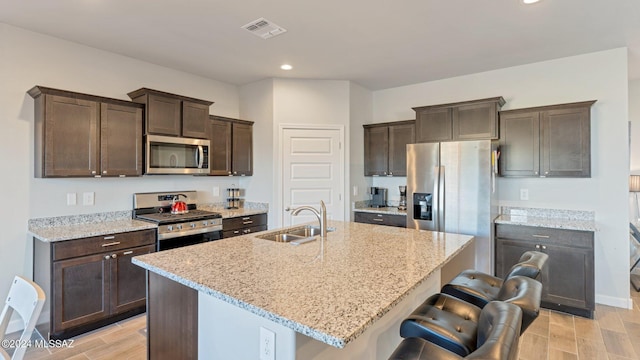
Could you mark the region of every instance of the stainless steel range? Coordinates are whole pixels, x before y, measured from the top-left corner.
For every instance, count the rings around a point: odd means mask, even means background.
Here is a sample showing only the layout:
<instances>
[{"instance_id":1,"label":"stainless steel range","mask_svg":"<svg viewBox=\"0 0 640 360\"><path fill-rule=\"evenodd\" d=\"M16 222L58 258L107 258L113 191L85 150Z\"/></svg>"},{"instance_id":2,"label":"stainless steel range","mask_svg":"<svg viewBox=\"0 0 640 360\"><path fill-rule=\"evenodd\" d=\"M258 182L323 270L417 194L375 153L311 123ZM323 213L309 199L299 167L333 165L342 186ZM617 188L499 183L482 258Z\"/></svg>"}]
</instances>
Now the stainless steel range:
<instances>
[{"instance_id":1,"label":"stainless steel range","mask_svg":"<svg viewBox=\"0 0 640 360\"><path fill-rule=\"evenodd\" d=\"M157 250L159 251L210 241L222 239L222 214L197 209L197 191L178 191L172 192L134 193L134 204L133 218L158 223L157 238ZM182 209L177 213L172 213L172 209L176 210L176 202L186 202L186 212Z\"/></svg>"}]
</instances>

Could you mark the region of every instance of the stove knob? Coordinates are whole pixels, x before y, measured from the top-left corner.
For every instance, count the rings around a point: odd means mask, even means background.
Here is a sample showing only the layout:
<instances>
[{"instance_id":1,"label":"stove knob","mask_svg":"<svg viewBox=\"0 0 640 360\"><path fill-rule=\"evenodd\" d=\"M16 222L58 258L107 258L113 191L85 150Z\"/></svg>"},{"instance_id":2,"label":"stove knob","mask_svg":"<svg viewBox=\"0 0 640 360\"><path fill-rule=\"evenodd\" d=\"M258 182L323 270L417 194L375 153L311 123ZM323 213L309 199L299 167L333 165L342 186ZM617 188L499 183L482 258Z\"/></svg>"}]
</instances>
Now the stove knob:
<instances>
[{"instance_id":1,"label":"stove knob","mask_svg":"<svg viewBox=\"0 0 640 360\"><path fill-rule=\"evenodd\" d=\"M173 225L168 225L167 228L168 231L173 231Z\"/></svg>"},{"instance_id":2,"label":"stove knob","mask_svg":"<svg viewBox=\"0 0 640 360\"><path fill-rule=\"evenodd\" d=\"M207 221L203 221L202 224L204 226L208 226L208 222Z\"/></svg>"},{"instance_id":3,"label":"stove knob","mask_svg":"<svg viewBox=\"0 0 640 360\"><path fill-rule=\"evenodd\" d=\"M182 225L180 224L175 227L179 230L183 229L182 228Z\"/></svg>"},{"instance_id":4,"label":"stove knob","mask_svg":"<svg viewBox=\"0 0 640 360\"><path fill-rule=\"evenodd\" d=\"M190 226L191 228L195 228L196 226L196 224L195 223L191 223Z\"/></svg>"}]
</instances>

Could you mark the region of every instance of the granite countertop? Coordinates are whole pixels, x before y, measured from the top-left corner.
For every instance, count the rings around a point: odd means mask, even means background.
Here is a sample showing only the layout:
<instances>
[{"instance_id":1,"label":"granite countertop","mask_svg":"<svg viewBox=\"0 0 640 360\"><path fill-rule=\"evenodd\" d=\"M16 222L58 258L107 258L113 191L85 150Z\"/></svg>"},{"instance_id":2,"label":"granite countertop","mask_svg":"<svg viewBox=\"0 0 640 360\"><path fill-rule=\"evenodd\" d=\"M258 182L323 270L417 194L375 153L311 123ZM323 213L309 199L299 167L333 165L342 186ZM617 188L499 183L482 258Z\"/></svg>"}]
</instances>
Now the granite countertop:
<instances>
[{"instance_id":1,"label":"granite countertop","mask_svg":"<svg viewBox=\"0 0 640 360\"><path fill-rule=\"evenodd\" d=\"M157 224L145 221L132 219L131 211L119 211L112 212L44 218L33 219L29 220L28 233L39 240L46 242L52 242L76 239L95 236L157 228ZM219 212L223 218L228 218L245 216L264 213L268 213L268 207L262 206L256 206L247 208L233 209L226 209L214 204L198 206L198 208L203 210Z\"/></svg>"},{"instance_id":2,"label":"granite countertop","mask_svg":"<svg viewBox=\"0 0 640 360\"><path fill-rule=\"evenodd\" d=\"M329 233L322 249L320 240L298 246L261 239L256 237L266 232L252 234L135 257L132 262L158 274L275 322L330 345L341 348L352 341L397 304L416 287L470 243L473 237L469 236L330 220L328 225L337 229Z\"/></svg>"},{"instance_id":3,"label":"granite countertop","mask_svg":"<svg viewBox=\"0 0 640 360\"><path fill-rule=\"evenodd\" d=\"M158 228L156 224L144 221L136 220L130 218L126 219L120 219L116 218L98 222L93 222L91 219L84 223L58 224L53 223L48 226L30 223L28 230L29 234L41 241L46 242L54 242L110 234Z\"/></svg>"},{"instance_id":4,"label":"granite countertop","mask_svg":"<svg viewBox=\"0 0 640 360\"><path fill-rule=\"evenodd\" d=\"M561 229L584 231L590 231L594 232L598 230L595 221L595 212L591 211L539 208L516 207L506 206L501 207L501 215L495 219L495 223L500 224L504 224Z\"/></svg>"},{"instance_id":5,"label":"granite countertop","mask_svg":"<svg viewBox=\"0 0 640 360\"><path fill-rule=\"evenodd\" d=\"M247 207L236 209L227 209L223 207L216 205L199 205L198 208L199 209L207 211L217 212L221 214L223 218L229 218L246 216L258 214L268 213L268 208L257 207L253 208L247 208Z\"/></svg>"}]
</instances>

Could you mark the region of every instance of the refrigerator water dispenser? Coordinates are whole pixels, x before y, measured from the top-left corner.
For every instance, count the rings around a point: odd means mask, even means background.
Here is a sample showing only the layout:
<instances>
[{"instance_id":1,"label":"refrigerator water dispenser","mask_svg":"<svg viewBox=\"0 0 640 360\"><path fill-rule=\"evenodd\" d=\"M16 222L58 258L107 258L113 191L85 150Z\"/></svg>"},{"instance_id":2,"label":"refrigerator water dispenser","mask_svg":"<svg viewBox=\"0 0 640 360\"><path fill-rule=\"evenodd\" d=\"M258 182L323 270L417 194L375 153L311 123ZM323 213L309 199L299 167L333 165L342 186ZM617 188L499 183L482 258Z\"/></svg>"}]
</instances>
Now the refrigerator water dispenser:
<instances>
[{"instance_id":1,"label":"refrigerator water dispenser","mask_svg":"<svg viewBox=\"0 0 640 360\"><path fill-rule=\"evenodd\" d=\"M432 211L432 193L413 193L413 218L417 220L426 220L431 221L433 220Z\"/></svg>"}]
</instances>

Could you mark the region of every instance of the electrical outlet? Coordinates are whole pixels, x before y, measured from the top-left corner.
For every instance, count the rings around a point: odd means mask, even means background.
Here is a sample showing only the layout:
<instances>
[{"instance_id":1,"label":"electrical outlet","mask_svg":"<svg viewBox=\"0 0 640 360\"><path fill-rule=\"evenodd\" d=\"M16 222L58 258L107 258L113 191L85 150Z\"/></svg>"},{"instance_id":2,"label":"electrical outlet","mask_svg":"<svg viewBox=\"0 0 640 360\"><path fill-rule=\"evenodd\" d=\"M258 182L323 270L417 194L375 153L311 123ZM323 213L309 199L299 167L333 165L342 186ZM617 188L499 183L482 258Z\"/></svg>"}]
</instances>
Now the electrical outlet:
<instances>
[{"instance_id":1,"label":"electrical outlet","mask_svg":"<svg viewBox=\"0 0 640 360\"><path fill-rule=\"evenodd\" d=\"M529 194L528 189L520 189L520 200L529 200Z\"/></svg>"},{"instance_id":2,"label":"electrical outlet","mask_svg":"<svg viewBox=\"0 0 640 360\"><path fill-rule=\"evenodd\" d=\"M275 360L275 333L272 331L263 327L260 327L260 353L259 360Z\"/></svg>"},{"instance_id":3,"label":"electrical outlet","mask_svg":"<svg viewBox=\"0 0 640 360\"><path fill-rule=\"evenodd\" d=\"M220 188L218 186L214 186L213 189L213 196L215 197L219 197L220 195Z\"/></svg>"},{"instance_id":4,"label":"electrical outlet","mask_svg":"<svg viewBox=\"0 0 640 360\"><path fill-rule=\"evenodd\" d=\"M353 196L358 196L358 186L353 186Z\"/></svg>"},{"instance_id":5,"label":"electrical outlet","mask_svg":"<svg viewBox=\"0 0 640 360\"><path fill-rule=\"evenodd\" d=\"M77 204L77 202L76 193L67 193L67 205L69 206L73 206Z\"/></svg>"},{"instance_id":6,"label":"electrical outlet","mask_svg":"<svg viewBox=\"0 0 640 360\"><path fill-rule=\"evenodd\" d=\"M90 206L94 205L94 192L84 192L83 195L83 205L86 206Z\"/></svg>"}]
</instances>

